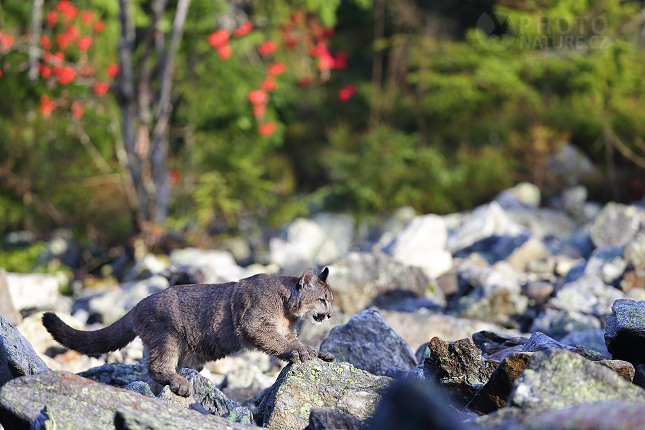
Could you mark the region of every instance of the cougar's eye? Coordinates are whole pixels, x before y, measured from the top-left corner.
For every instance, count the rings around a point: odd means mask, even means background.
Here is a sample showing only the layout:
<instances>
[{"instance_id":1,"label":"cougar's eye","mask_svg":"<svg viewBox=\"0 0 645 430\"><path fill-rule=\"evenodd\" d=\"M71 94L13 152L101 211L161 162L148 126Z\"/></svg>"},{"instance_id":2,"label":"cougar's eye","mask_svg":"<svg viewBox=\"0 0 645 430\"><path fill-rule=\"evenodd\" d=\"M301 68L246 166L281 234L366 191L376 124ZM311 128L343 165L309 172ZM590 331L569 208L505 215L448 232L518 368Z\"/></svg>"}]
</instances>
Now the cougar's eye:
<instances>
[{"instance_id":1,"label":"cougar's eye","mask_svg":"<svg viewBox=\"0 0 645 430\"><path fill-rule=\"evenodd\" d=\"M320 298L319 300L324 303L326 303L326 299L324 298Z\"/></svg>"}]
</instances>

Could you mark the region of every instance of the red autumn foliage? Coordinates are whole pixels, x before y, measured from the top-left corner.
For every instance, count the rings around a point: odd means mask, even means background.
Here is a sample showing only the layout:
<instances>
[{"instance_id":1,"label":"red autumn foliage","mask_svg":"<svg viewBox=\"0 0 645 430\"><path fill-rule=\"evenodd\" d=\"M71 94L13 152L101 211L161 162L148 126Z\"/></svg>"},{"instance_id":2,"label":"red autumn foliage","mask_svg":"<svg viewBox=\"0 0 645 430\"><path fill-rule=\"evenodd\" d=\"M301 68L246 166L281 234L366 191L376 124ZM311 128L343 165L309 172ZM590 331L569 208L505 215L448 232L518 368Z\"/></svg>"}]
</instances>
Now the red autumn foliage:
<instances>
[{"instance_id":1,"label":"red autumn foliage","mask_svg":"<svg viewBox=\"0 0 645 430\"><path fill-rule=\"evenodd\" d=\"M77 16L78 12L78 8L72 5L70 1L66 0L61 0L56 6L56 8L66 20L71 21Z\"/></svg>"},{"instance_id":2,"label":"red autumn foliage","mask_svg":"<svg viewBox=\"0 0 645 430\"><path fill-rule=\"evenodd\" d=\"M40 103L39 112L43 115L47 116L51 114L51 112L55 109L56 105L55 101L48 99L50 98L46 95L42 95L40 99Z\"/></svg>"},{"instance_id":3,"label":"red autumn foliage","mask_svg":"<svg viewBox=\"0 0 645 430\"><path fill-rule=\"evenodd\" d=\"M212 47L217 49L223 47L228 43L230 36L230 32L224 29L220 29L212 33L208 36L207 41Z\"/></svg>"},{"instance_id":4,"label":"red autumn foliage","mask_svg":"<svg viewBox=\"0 0 645 430\"><path fill-rule=\"evenodd\" d=\"M83 117L84 113L84 108L82 104L78 101L76 100L72 103L71 108L71 112L73 117L77 119L79 119Z\"/></svg>"},{"instance_id":5,"label":"red autumn foliage","mask_svg":"<svg viewBox=\"0 0 645 430\"><path fill-rule=\"evenodd\" d=\"M0 32L0 51L7 50L11 48L14 42L14 38L11 36L5 33Z\"/></svg>"},{"instance_id":6,"label":"red autumn foliage","mask_svg":"<svg viewBox=\"0 0 645 430\"><path fill-rule=\"evenodd\" d=\"M109 79L110 78L111 79L118 75L120 71L120 66L114 63L111 63L107 68L106 72Z\"/></svg>"},{"instance_id":7,"label":"red autumn foliage","mask_svg":"<svg viewBox=\"0 0 645 430\"><path fill-rule=\"evenodd\" d=\"M53 62L56 64L61 64L65 59L65 54L61 51L59 51L54 54L53 55Z\"/></svg>"},{"instance_id":8,"label":"red autumn foliage","mask_svg":"<svg viewBox=\"0 0 645 430\"><path fill-rule=\"evenodd\" d=\"M357 92L357 86L354 84L349 84L341 89L338 94L338 97L340 102L344 103L348 102L351 97Z\"/></svg>"},{"instance_id":9,"label":"red autumn foliage","mask_svg":"<svg viewBox=\"0 0 645 430\"><path fill-rule=\"evenodd\" d=\"M312 79L308 77L303 77L299 79L297 84L302 88L309 86L312 82Z\"/></svg>"},{"instance_id":10,"label":"red autumn foliage","mask_svg":"<svg viewBox=\"0 0 645 430\"><path fill-rule=\"evenodd\" d=\"M94 25L93 27L93 31L96 33L101 33L104 29L105 25L103 21L102 20L98 20Z\"/></svg>"},{"instance_id":11,"label":"red autumn foliage","mask_svg":"<svg viewBox=\"0 0 645 430\"><path fill-rule=\"evenodd\" d=\"M80 19L83 26L89 26L92 22L94 18L94 14L90 11L82 11L80 15Z\"/></svg>"},{"instance_id":12,"label":"red autumn foliage","mask_svg":"<svg viewBox=\"0 0 645 430\"><path fill-rule=\"evenodd\" d=\"M333 55L334 61L334 69L341 70L346 69L348 65L347 62L347 54L344 52L338 52Z\"/></svg>"},{"instance_id":13,"label":"red autumn foliage","mask_svg":"<svg viewBox=\"0 0 645 430\"><path fill-rule=\"evenodd\" d=\"M47 18L46 16L47 21L47 25L49 28L53 28L56 24L58 20L58 14L56 11L52 10L47 13Z\"/></svg>"},{"instance_id":14,"label":"red autumn foliage","mask_svg":"<svg viewBox=\"0 0 645 430\"><path fill-rule=\"evenodd\" d=\"M253 90L255 91L251 91L248 95L248 100L254 105L258 105L265 104L267 103L269 98L268 94L265 91L261 90Z\"/></svg>"},{"instance_id":15,"label":"red autumn foliage","mask_svg":"<svg viewBox=\"0 0 645 430\"><path fill-rule=\"evenodd\" d=\"M247 34L252 30L253 26L253 25L250 21L246 21L235 30L234 29L233 35L238 38L243 36Z\"/></svg>"},{"instance_id":16,"label":"red autumn foliage","mask_svg":"<svg viewBox=\"0 0 645 430\"><path fill-rule=\"evenodd\" d=\"M80 52L86 52L92 44L93 41L92 36L88 35L79 40L77 44L78 48L79 48Z\"/></svg>"},{"instance_id":17,"label":"red autumn foliage","mask_svg":"<svg viewBox=\"0 0 645 430\"><path fill-rule=\"evenodd\" d=\"M258 126L258 133L264 137L269 137L273 134L275 130L277 125L275 121L272 121L265 123Z\"/></svg>"},{"instance_id":18,"label":"red autumn foliage","mask_svg":"<svg viewBox=\"0 0 645 430\"><path fill-rule=\"evenodd\" d=\"M253 106L253 110L254 116L257 118L263 118L265 114L266 109L265 105L261 104Z\"/></svg>"},{"instance_id":19,"label":"red autumn foliage","mask_svg":"<svg viewBox=\"0 0 645 430\"><path fill-rule=\"evenodd\" d=\"M85 64L80 66L79 73L82 76L87 77L91 77L94 73L94 68L90 66Z\"/></svg>"},{"instance_id":20,"label":"red autumn foliage","mask_svg":"<svg viewBox=\"0 0 645 430\"><path fill-rule=\"evenodd\" d=\"M277 49L277 45L274 41L270 40L265 42L258 47L258 52L263 56L265 56L274 53Z\"/></svg>"},{"instance_id":21,"label":"red autumn foliage","mask_svg":"<svg viewBox=\"0 0 645 430\"><path fill-rule=\"evenodd\" d=\"M268 92L272 92L277 90L277 85L272 77L267 77L262 83L261 85L262 89L263 89Z\"/></svg>"},{"instance_id":22,"label":"red autumn foliage","mask_svg":"<svg viewBox=\"0 0 645 430\"><path fill-rule=\"evenodd\" d=\"M109 84L104 82L99 82L94 85L93 88L94 93L99 97L101 97L106 94L109 89Z\"/></svg>"},{"instance_id":23,"label":"red autumn foliage","mask_svg":"<svg viewBox=\"0 0 645 430\"><path fill-rule=\"evenodd\" d=\"M39 64L39 72L42 77L46 79L50 78L52 75L52 67L49 65Z\"/></svg>"},{"instance_id":24,"label":"red autumn foliage","mask_svg":"<svg viewBox=\"0 0 645 430\"><path fill-rule=\"evenodd\" d=\"M77 77L76 72L74 68L70 66L60 67L54 68L54 72L56 76L57 82L61 85L67 85L71 83Z\"/></svg>"},{"instance_id":25,"label":"red autumn foliage","mask_svg":"<svg viewBox=\"0 0 645 430\"><path fill-rule=\"evenodd\" d=\"M286 70L286 66L284 63L280 62L275 62L277 63L272 63L267 66L267 74L270 76L278 76L285 72Z\"/></svg>"},{"instance_id":26,"label":"red autumn foliage","mask_svg":"<svg viewBox=\"0 0 645 430\"><path fill-rule=\"evenodd\" d=\"M42 48L47 51L51 49L52 45L52 43L50 39L47 35L42 35L39 40L39 43Z\"/></svg>"},{"instance_id":27,"label":"red autumn foliage","mask_svg":"<svg viewBox=\"0 0 645 430\"><path fill-rule=\"evenodd\" d=\"M231 57L232 53L232 48L228 44L221 47L217 48L219 58L223 61L227 60Z\"/></svg>"}]
</instances>

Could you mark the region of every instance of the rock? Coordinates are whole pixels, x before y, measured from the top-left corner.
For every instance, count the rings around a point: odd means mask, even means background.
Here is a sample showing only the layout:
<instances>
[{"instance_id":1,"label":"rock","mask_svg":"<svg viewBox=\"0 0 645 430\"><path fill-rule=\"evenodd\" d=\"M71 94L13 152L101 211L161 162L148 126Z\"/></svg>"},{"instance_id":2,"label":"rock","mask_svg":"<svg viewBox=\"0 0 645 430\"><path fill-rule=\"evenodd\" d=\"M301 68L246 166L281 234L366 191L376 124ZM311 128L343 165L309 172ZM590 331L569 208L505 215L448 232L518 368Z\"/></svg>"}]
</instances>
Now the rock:
<instances>
[{"instance_id":1,"label":"rock","mask_svg":"<svg viewBox=\"0 0 645 430\"><path fill-rule=\"evenodd\" d=\"M329 263L340 255L343 255L350 251L354 243L356 224L353 216L348 214L341 214L337 213L324 212L312 215L311 220L320 226L335 246L338 255L320 256L318 257L326 257L321 259L320 264L324 265Z\"/></svg>"},{"instance_id":2,"label":"rock","mask_svg":"<svg viewBox=\"0 0 645 430\"><path fill-rule=\"evenodd\" d=\"M645 232L641 232L632 240L625 246L623 253L623 257L627 263L636 268L645 268Z\"/></svg>"},{"instance_id":3,"label":"rock","mask_svg":"<svg viewBox=\"0 0 645 430\"><path fill-rule=\"evenodd\" d=\"M515 380L528 368L532 353L526 352L513 352L506 356L499 366L495 369L486 383L475 395L465 408L466 411L474 412L480 415L491 413L505 406L509 395L513 387Z\"/></svg>"},{"instance_id":4,"label":"rock","mask_svg":"<svg viewBox=\"0 0 645 430\"><path fill-rule=\"evenodd\" d=\"M324 430L333 429L356 430L361 429L362 421L347 413L335 409L327 408L314 408L310 410L309 420L309 424L304 430Z\"/></svg>"},{"instance_id":5,"label":"rock","mask_svg":"<svg viewBox=\"0 0 645 430\"><path fill-rule=\"evenodd\" d=\"M541 196L540 189L533 184L526 182L520 182L512 188L503 191L495 197L494 201L496 201L503 209L520 208L535 208L539 207L541 200Z\"/></svg>"},{"instance_id":6,"label":"rock","mask_svg":"<svg viewBox=\"0 0 645 430\"><path fill-rule=\"evenodd\" d=\"M555 410L582 404L612 400L618 400L628 403L645 403L645 391L627 382L613 371L604 366L597 365L570 351L562 350L544 350L533 354L528 369L515 381L512 392L509 396L509 405L532 411Z\"/></svg>"},{"instance_id":7,"label":"rock","mask_svg":"<svg viewBox=\"0 0 645 430\"><path fill-rule=\"evenodd\" d=\"M607 355L609 354L605 343L604 336L605 329L593 329L591 330L575 331L568 334L561 338L560 341L565 344L572 345L582 345Z\"/></svg>"},{"instance_id":8,"label":"rock","mask_svg":"<svg viewBox=\"0 0 645 430\"><path fill-rule=\"evenodd\" d=\"M218 250L202 250L194 248L175 249L170 255L171 271L187 272L192 274L195 283L215 284L235 281L253 275L243 268L237 265L233 256L230 252Z\"/></svg>"},{"instance_id":9,"label":"rock","mask_svg":"<svg viewBox=\"0 0 645 430\"><path fill-rule=\"evenodd\" d=\"M42 316L45 312L37 312L28 316L16 327L32 346L37 353L43 355L47 352L53 350L59 350L64 351L67 349L56 342L42 324ZM65 323L78 330L85 330L84 325L68 314L56 313Z\"/></svg>"},{"instance_id":10,"label":"rock","mask_svg":"<svg viewBox=\"0 0 645 430\"><path fill-rule=\"evenodd\" d=\"M406 266L396 261L391 257L379 252L369 253L359 253L351 252L329 267L330 273L329 284L334 293L334 306L339 308L343 312L352 315L361 311L371 305L380 306L405 297L419 297L426 298L436 301L440 306L445 306L445 299L440 289L436 286L424 275L420 269Z\"/></svg>"},{"instance_id":11,"label":"rock","mask_svg":"<svg viewBox=\"0 0 645 430\"><path fill-rule=\"evenodd\" d=\"M201 415L188 410L125 390L97 383L67 372L53 371L14 379L0 389L0 422L8 429L28 429L46 404L57 425L60 429L77 428L87 428L87 424L91 422L91 428L96 430L109 429L119 428L136 429L144 428L153 429L239 429L249 428L219 417ZM122 408L130 408L128 418L115 418L114 411Z\"/></svg>"},{"instance_id":12,"label":"rock","mask_svg":"<svg viewBox=\"0 0 645 430\"><path fill-rule=\"evenodd\" d=\"M355 369L350 363L329 363L316 359L300 364L290 364L283 369L275 383L264 396L256 414L257 422L270 429L286 428L303 429L308 425L310 409L317 407L329 407L348 413L361 420L368 418L373 412L375 406L380 397L381 390L391 383L391 378L372 375L360 369Z\"/></svg>"},{"instance_id":13,"label":"rock","mask_svg":"<svg viewBox=\"0 0 645 430\"><path fill-rule=\"evenodd\" d=\"M429 214L413 218L406 226L383 251L391 256L396 260L406 265L422 268L427 275L434 278L447 272L452 266L452 255L446 251L447 230L445 222L439 215Z\"/></svg>"},{"instance_id":14,"label":"rock","mask_svg":"<svg viewBox=\"0 0 645 430\"><path fill-rule=\"evenodd\" d=\"M12 379L26 375L33 375L48 372L49 369L37 354L29 343L12 324L0 314L0 388Z\"/></svg>"},{"instance_id":15,"label":"rock","mask_svg":"<svg viewBox=\"0 0 645 430\"><path fill-rule=\"evenodd\" d=\"M615 301L612 307L612 315L607 317L607 325L605 335L605 339L608 351L614 359L623 360L630 362L635 366L641 364L645 364L645 301L636 302L631 300L623 299Z\"/></svg>"},{"instance_id":16,"label":"rock","mask_svg":"<svg viewBox=\"0 0 645 430\"><path fill-rule=\"evenodd\" d=\"M564 190L562 194L562 208L568 213L577 218L581 218L583 215L584 206L587 200L588 194L587 188L583 185L579 185Z\"/></svg>"},{"instance_id":17,"label":"rock","mask_svg":"<svg viewBox=\"0 0 645 430\"><path fill-rule=\"evenodd\" d=\"M607 401L598 403L577 405L558 410L533 413L523 413L512 408L503 409L490 415L481 417L474 421L481 426L497 430L514 430L518 429L537 430L641 430L645 419L645 412L642 405L625 403L618 401ZM487 423L496 424L492 427Z\"/></svg>"},{"instance_id":18,"label":"rock","mask_svg":"<svg viewBox=\"0 0 645 430\"><path fill-rule=\"evenodd\" d=\"M96 382L120 388L124 388L130 384L139 381L145 381L146 377L146 368L144 364L129 365L114 363L107 363L101 366L89 369L86 371L79 373L79 376L92 380Z\"/></svg>"},{"instance_id":19,"label":"rock","mask_svg":"<svg viewBox=\"0 0 645 430\"><path fill-rule=\"evenodd\" d=\"M624 246L610 247L599 248L593 251L587 262L584 272L585 274L598 276L601 280L607 284L614 284L622 275L627 267L627 263L623 258Z\"/></svg>"},{"instance_id":20,"label":"rock","mask_svg":"<svg viewBox=\"0 0 645 430\"><path fill-rule=\"evenodd\" d=\"M611 202L606 204L597 216L591 229L591 239L597 248L623 246L635 237L640 225L640 216L637 207Z\"/></svg>"},{"instance_id":21,"label":"rock","mask_svg":"<svg viewBox=\"0 0 645 430\"><path fill-rule=\"evenodd\" d=\"M645 290L645 265L644 267L634 270L629 270L624 273L621 281L620 282L620 289L626 293L626 298L634 299L631 295L637 294L643 297L643 293ZM639 300L644 300L642 299L636 299Z\"/></svg>"},{"instance_id":22,"label":"rock","mask_svg":"<svg viewBox=\"0 0 645 430\"><path fill-rule=\"evenodd\" d=\"M51 411L50 411L46 405L39 413L34 421L30 425L29 430L56 430L58 427L55 419Z\"/></svg>"},{"instance_id":23,"label":"rock","mask_svg":"<svg viewBox=\"0 0 645 430\"><path fill-rule=\"evenodd\" d=\"M528 209L514 209L506 209L505 213L512 222L524 228L528 235L545 241L549 238L554 238L558 240L564 240L570 237L576 230L578 226L572 218L562 211L548 208Z\"/></svg>"},{"instance_id":24,"label":"rock","mask_svg":"<svg viewBox=\"0 0 645 430\"><path fill-rule=\"evenodd\" d=\"M389 311L380 311L381 315L388 325L408 343L414 351L429 338L436 337L450 341L470 337L472 333L485 330L514 335L519 335L517 331L507 329L497 324L474 319L459 318L441 313L433 312L426 309L420 309L412 313Z\"/></svg>"},{"instance_id":25,"label":"rock","mask_svg":"<svg viewBox=\"0 0 645 430\"><path fill-rule=\"evenodd\" d=\"M0 315L4 316L11 324L16 325L22 320L21 315L15 307L12 300L10 291L6 276L7 276L7 272L2 268L0 268Z\"/></svg>"},{"instance_id":26,"label":"rock","mask_svg":"<svg viewBox=\"0 0 645 430\"><path fill-rule=\"evenodd\" d=\"M150 295L161 291L169 287L169 283L166 277L160 276L153 276L153 277L140 281L128 283L120 286L110 287L100 291L86 290L76 302L72 310L72 315L80 309L86 309L90 314L91 322L99 322L105 325L111 324L122 317L144 298Z\"/></svg>"},{"instance_id":27,"label":"rock","mask_svg":"<svg viewBox=\"0 0 645 430\"><path fill-rule=\"evenodd\" d=\"M450 406L446 404L444 396L433 387L427 384L421 384L406 379L392 384L385 392L375 411L374 416L366 422L364 428L371 430L389 430L394 429L411 430L415 429L450 430L464 430L469 428L460 422L457 412L452 413Z\"/></svg>"},{"instance_id":28,"label":"rock","mask_svg":"<svg viewBox=\"0 0 645 430\"><path fill-rule=\"evenodd\" d=\"M527 271L528 264L531 262L537 261L545 259L551 255L549 248L545 245L543 241L535 237L531 237L518 247L514 249L506 259L511 266L518 272L523 272Z\"/></svg>"},{"instance_id":29,"label":"rock","mask_svg":"<svg viewBox=\"0 0 645 430\"><path fill-rule=\"evenodd\" d=\"M303 218L297 218L288 226L286 234L286 240L275 237L271 239L269 243L270 255L270 261L282 267L285 273L299 273L303 271L307 268L318 263L320 254L320 259L326 261L322 264L327 264L339 255L338 249L322 227L314 221Z\"/></svg>"},{"instance_id":30,"label":"rock","mask_svg":"<svg viewBox=\"0 0 645 430\"><path fill-rule=\"evenodd\" d=\"M607 285L600 279L593 275L585 275L575 281L565 284L556 294L554 298L549 301L550 306L562 310L577 312L590 315L599 316L609 315L611 312L611 306L615 301L624 297L624 294L616 288Z\"/></svg>"},{"instance_id":31,"label":"rock","mask_svg":"<svg viewBox=\"0 0 645 430\"><path fill-rule=\"evenodd\" d=\"M630 363L625 361L619 360L603 360L598 362L598 364L604 365L615 372L621 377L630 383L633 382L635 374L635 370L634 366Z\"/></svg>"},{"instance_id":32,"label":"rock","mask_svg":"<svg viewBox=\"0 0 645 430\"><path fill-rule=\"evenodd\" d=\"M147 383L142 381L135 381L128 384L123 388L148 397L156 397Z\"/></svg>"},{"instance_id":33,"label":"rock","mask_svg":"<svg viewBox=\"0 0 645 430\"><path fill-rule=\"evenodd\" d=\"M476 318L501 324L511 325L511 317L525 314L529 299L521 294L521 288L518 277L513 275L512 270L500 270L485 268L479 268L471 265L464 268L459 274L460 278L475 288L465 296L459 298L456 309L457 315L462 318Z\"/></svg>"},{"instance_id":34,"label":"rock","mask_svg":"<svg viewBox=\"0 0 645 430\"><path fill-rule=\"evenodd\" d=\"M405 370L409 370L417 367L417 361L409 345L388 326L379 313L373 310L366 310L350 319L347 324L333 328L327 338L323 341L320 350L334 354L336 360L351 363L354 367L365 370L375 375L384 375L386 370L391 366L395 366Z\"/></svg>"},{"instance_id":35,"label":"rock","mask_svg":"<svg viewBox=\"0 0 645 430\"><path fill-rule=\"evenodd\" d=\"M540 332L534 332L530 337L527 342L523 345L522 351L527 352L534 352L547 350L552 349L563 349L572 351L576 352L575 347L559 342Z\"/></svg>"},{"instance_id":36,"label":"rock","mask_svg":"<svg viewBox=\"0 0 645 430\"><path fill-rule=\"evenodd\" d=\"M447 243L447 249L453 254L460 250L468 247L483 239L493 236L516 236L524 230L520 226L511 221L502 208L497 202L492 202L479 207L470 214L458 228L449 232Z\"/></svg>"},{"instance_id":37,"label":"rock","mask_svg":"<svg viewBox=\"0 0 645 430\"><path fill-rule=\"evenodd\" d=\"M636 366L635 367L635 371L633 381L634 384L641 387L645 389L645 364L640 364Z\"/></svg>"},{"instance_id":38,"label":"rock","mask_svg":"<svg viewBox=\"0 0 645 430\"><path fill-rule=\"evenodd\" d=\"M29 274L7 273L6 278L14 307L19 310L28 309L41 309L51 307L58 301L60 284L59 280L56 276L43 274Z\"/></svg>"},{"instance_id":39,"label":"rock","mask_svg":"<svg viewBox=\"0 0 645 430\"><path fill-rule=\"evenodd\" d=\"M554 176L555 184L563 184L570 187L578 185L598 171L590 159L582 150L571 143L567 143L550 155L547 164L547 177Z\"/></svg>"},{"instance_id":40,"label":"rock","mask_svg":"<svg viewBox=\"0 0 645 430\"><path fill-rule=\"evenodd\" d=\"M169 267L170 263L167 256L160 257L152 253L148 253L144 257L137 261L129 272L126 280L130 281L135 280L142 280L154 275L159 274Z\"/></svg>"},{"instance_id":41,"label":"rock","mask_svg":"<svg viewBox=\"0 0 645 430\"><path fill-rule=\"evenodd\" d=\"M416 210L408 205L397 209L385 222L383 225L378 228L376 233L378 238L372 245L371 247L367 246L364 250L378 251L382 251L384 247L390 244L396 235L404 229L405 227L417 214Z\"/></svg>"},{"instance_id":42,"label":"rock","mask_svg":"<svg viewBox=\"0 0 645 430\"><path fill-rule=\"evenodd\" d=\"M451 343L443 341L435 336L429 343L428 347L432 355L425 358L424 369L435 377L443 389L463 405L467 404L479 389L487 382L498 363L487 360L482 356L480 351L470 339L461 339Z\"/></svg>"},{"instance_id":43,"label":"rock","mask_svg":"<svg viewBox=\"0 0 645 430\"><path fill-rule=\"evenodd\" d=\"M522 293L530 299L534 301L538 304L544 304L554 291L554 286L552 283L543 281L534 281L522 286Z\"/></svg>"},{"instance_id":44,"label":"rock","mask_svg":"<svg viewBox=\"0 0 645 430\"><path fill-rule=\"evenodd\" d=\"M592 315L587 315L580 312L552 309L548 308L536 317L529 328L529 332L541 332L558 339L570 333L588 330L600 329L601 323L599 319Z\"/></svg>"},{"instance_id":45,"label":"rock","mask_svg":"<svg viewBox=\"0 0 645 430\"><path fill-rule=\"evenodd\" d=\"M485 330L473 334L472 339L474 343L481 351L485 357L496 353L511 347L524 345L529 340L526 338L506 335L490 331Z\"/></svg>"}]
</instances>

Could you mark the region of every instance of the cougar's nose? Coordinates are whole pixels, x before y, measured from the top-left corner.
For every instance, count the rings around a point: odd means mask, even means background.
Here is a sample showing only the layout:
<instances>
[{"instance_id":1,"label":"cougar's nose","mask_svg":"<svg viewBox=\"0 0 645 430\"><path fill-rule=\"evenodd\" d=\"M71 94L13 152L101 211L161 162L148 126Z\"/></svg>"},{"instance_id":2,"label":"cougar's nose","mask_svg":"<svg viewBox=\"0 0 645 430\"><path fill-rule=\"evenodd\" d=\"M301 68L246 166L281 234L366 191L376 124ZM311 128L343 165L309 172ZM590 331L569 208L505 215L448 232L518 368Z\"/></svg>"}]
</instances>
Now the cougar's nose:
<instances>
[{"instance_id":1,"label":"cougar's nose","mask_svg":"<svg viewBox=\"0 0 645 430\"><path fill-rule=\"evenodd\" d=\"M327 318L331 319L333 316L333 312L334 311L330 312L327 314Z\"/></svg>"}]
</instances>

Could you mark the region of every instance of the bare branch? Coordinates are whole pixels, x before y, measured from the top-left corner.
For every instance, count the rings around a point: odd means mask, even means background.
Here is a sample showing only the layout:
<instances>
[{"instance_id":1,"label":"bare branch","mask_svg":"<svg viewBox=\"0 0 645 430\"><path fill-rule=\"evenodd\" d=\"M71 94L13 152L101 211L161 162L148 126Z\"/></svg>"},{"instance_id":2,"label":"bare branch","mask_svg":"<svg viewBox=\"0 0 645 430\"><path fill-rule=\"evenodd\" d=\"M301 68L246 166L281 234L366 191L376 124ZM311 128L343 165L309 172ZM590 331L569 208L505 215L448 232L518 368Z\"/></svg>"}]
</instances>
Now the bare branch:
<instances>
[{"instance_id":1,"label":"bare branch","mask_svg":"<svg viewBox=\"0 0 645 430\"><path fill-rule=\"evenodd\" d=\"M34 81L38 79L38 60L40 56L40 50L38 46L40 38L42 23L43 6L44 0L33 0L30 34L29 59L29 67L28 76L31 81Z\"/></svg>"}]
</instances>

